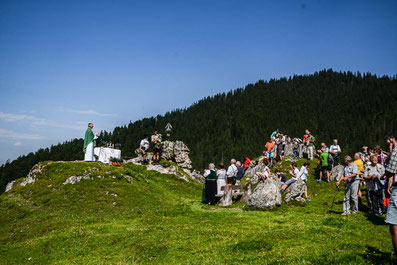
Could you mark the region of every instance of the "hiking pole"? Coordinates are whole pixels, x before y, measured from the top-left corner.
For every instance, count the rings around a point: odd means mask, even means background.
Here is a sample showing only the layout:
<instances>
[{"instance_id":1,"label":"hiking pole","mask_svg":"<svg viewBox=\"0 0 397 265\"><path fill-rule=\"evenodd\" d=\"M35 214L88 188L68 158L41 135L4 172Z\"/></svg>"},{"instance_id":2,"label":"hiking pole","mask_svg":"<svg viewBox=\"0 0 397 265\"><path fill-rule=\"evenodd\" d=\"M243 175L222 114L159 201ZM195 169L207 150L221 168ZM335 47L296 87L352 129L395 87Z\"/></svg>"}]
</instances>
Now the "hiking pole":
<instances>
[{"instance_id":1,"label":"hiking pole","mask_svg":"<svg viewBox=\"0 0 397 265\"><path fill-rule=\"evenodd\" d=\"M339 190L339 185L337 185L335 190L333 199L330 210L328 211L331 212L332 212L332 210L336 197L336 195Z\"/></svg>"}]
</instances>

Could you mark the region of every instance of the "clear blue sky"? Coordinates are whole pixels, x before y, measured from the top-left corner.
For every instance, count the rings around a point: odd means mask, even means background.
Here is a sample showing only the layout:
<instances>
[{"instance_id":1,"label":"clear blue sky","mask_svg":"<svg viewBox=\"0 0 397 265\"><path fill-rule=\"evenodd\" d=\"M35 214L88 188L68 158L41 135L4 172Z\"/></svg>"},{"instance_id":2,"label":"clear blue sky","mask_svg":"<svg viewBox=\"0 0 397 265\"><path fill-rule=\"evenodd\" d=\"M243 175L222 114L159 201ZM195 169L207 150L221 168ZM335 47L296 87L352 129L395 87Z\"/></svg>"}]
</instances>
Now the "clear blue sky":
<instances>
[{"instance_id":1,"label":"clear blue sky","mask_svg":"<svg viewBox=\"0 0 397 265\"><path fill-rule=\"evenodd\" d=\"M96 131L103 129L112 130L115 126L189 105L203 97L241 87L261 79L309 73L327 68L375 73L379 75L395 75L397 71L397 1L159 1L44 1L0 0L0 163L43 147L76 137L82 137L87 122L94 121Z\"/></svg>"}]
</instances>

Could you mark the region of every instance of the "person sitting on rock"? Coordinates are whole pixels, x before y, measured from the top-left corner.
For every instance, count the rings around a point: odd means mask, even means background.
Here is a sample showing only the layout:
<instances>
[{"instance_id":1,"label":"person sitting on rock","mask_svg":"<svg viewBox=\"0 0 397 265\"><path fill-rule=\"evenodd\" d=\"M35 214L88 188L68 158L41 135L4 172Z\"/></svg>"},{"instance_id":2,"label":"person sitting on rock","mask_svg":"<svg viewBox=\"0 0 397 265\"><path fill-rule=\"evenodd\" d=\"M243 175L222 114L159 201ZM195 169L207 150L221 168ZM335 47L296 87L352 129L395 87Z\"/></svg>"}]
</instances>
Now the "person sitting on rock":
<instances>
[{"instance_id":1,"label":"person sitting on rock","mask_svg":"<svg viewBox=\"0 0 397 265\"><path fill-rule=\"evenodd\" d=\"M260 179L260 181L264 181L266 179L270 177L270 172L271 174L269 167L268 168L268 163L265 159L263 162L264 166L263 170L261 171L256 172L256 174Z\"/></svg>"},{"instance_id":2,"label":"person sitting on rock","mask_svg":"<svg viewBox=\"0 0 397 265\"><path fill-rule=\"evenodd\" d=\"M221 188L226 186L226 173L225 166L223 162L220 162L219 164L219 168L217 171L217 195L222 195L224 194L224 190L221 190Z\"/></svg>"},{"instance_id":3,"label":"person sitting on rock","mask_svg":"<svg viewBox=\"0 0 397 265\"><path fill-rule=\"evenodd\" d=\"M151 141L154 146L153 149L153 163L154 165L158 165L160 160L160 154L162 145L161 143L162 139L162 135L157 132L159 131L155 130L153 135L151 137Z\"/></svg>"},{"instance_id":4,"label":"person sitting on rock","mask_svg":"<svg viewBox=\"0 0 397 265\"><path fill-rule=\"evenodd\" d=\"M215 205L216 201L217 187L217 174L214 163L211 163L205 173L204 172L205 181L203 194L205 194L205 200L203 197L203 201L207 203L209 205Z\"/></svg>"},{"instance_id":5,"label":"person sitting on rock","mask_svg":"<svg viewBox=\"0 0 397 265\"><path fill-rule=\"evenodd\" d=\"M248 168L249 168L251 164L251 160L249 159L247 155L245 155L243 160L243 164L244 174L245 172Z\"/></svg>"},{"instance_id":6,"label":"person sitting on rock","mask_svg":"<svg viewBox=\"0 0 397 265\"><path fill-rule=\"evenodd\" d=\"M282 189L283 191L291 184L295 182L299 179L300 179L306 183L309 171L310 164L309 162L305 162L302 166L297 175L294 181L291 181L293 179L289 180L292 182L287 185L283 185ZM307 186L306 184L305 190L305 194L306 200L310 200L308 196ZM287 182L286 184L289 182L287 180Z\"/></svg>"},{"instance_id":7,"label":"person sitting on rock","mask_svg":"<svg viewBox=\"0 0 397 265\"><path fill-rule=\"evenodd\" d=\"M145 136L144 139L141 140L139 149L139 153L141 157L141 162L142 164L146 164L148 163L147 156L147 149L148 151L150 144L149 146L148 136Z\"/></svg>"},{"instance_id":8,"label":"person sitting on rock","mask_svg":"<svg viewBox=\"0 0 397 265\"><path fill-rule=\"evenodd\" d=\"M289 174L293 177L290 180L286 181L282 187L283 192L288 186L297 181L299 173L299 169L297 167L296 161L291 164L292 171L289 171Z\"/></svg>"},{"instance_id":9,"label":"person sitting on rock","mask_svg":"<svg viewBox=\"0 0 397 265\"><path fill-rule=\"evenodd\" d=\"M278 177L278 178L283 185L287 180L286 181L286 176L282 173L281 173L279 169L276 169L275 172L276 177Z\"/></svg>"},{"instance_id":10,"label":"person sitting on rock","mask_svg":"<svg viewBox=\"0 0 397 265\"><path fill-rule=\"evenodd\" d=\"M235 159L231 159L230 164L227 171L227 184L232 184L234 185L236 180L236 176L238 171L236 165L236 161Z\"/></svg>"}]
</instances>

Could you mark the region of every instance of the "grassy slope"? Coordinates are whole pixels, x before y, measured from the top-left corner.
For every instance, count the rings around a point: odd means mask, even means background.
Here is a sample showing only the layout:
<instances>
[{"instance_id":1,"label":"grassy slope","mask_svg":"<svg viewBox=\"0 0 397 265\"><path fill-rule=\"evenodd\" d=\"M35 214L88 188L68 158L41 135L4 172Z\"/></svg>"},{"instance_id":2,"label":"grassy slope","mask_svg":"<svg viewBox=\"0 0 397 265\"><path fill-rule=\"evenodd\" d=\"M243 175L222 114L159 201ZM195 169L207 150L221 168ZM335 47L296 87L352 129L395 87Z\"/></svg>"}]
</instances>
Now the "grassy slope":
<instances>
[{"instance_id":1,"label":"grassy slope","mask_svg":"<svg viewBox=\"0 0 397 265\"><path fill-rule=\"evenodd\" d=\"M300 264L338 263L363 264L383 263L390 259L392 249L387 226L383 225L383 218L368 216L362 212L350 217L342 217L336 213L326 213L333 198L334 184L316 183L311 176L309 183L309 194L313 200L305 206L300 204L284 204L275 210L255 211L245 209L243 204L237 203L229 208L210 207L201 205L201 185L181 180L172 175L162 175L131 164L118 168L96 163L49 163L36 182L25 187L15 186L10 192L0 195L0 263L33 264L53 263L58 264L122 264L126 263L197 264L243 263L262 264L277 264L281 263ZM85 180L73 185L62 185L63 180L72 175L82 175L89 170L95 180ZM343 192L339 191L334 210L341 213ZM285 169L290 163L286 162L280 167ZM105 176L102 180L97 175ZM125 176L132 176L131 181Z\"/></svg>"}]
</instances>

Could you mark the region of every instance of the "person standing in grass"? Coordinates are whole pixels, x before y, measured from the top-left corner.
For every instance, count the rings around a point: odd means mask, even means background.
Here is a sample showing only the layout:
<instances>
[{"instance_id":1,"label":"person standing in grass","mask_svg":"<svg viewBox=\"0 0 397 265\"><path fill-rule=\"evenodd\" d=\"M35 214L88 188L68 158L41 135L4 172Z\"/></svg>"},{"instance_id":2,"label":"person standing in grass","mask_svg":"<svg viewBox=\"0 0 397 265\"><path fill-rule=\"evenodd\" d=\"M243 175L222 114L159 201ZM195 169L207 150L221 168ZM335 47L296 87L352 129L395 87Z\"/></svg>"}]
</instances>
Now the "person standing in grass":
<instances>
[{"instance_id":1,"label":"person standing in grass","mask_svg":"<svg viewBox=\"0 0 397 265\"><path fill-rule=\"evenodd\" d=\"M370 209L372 213L377 214L382 214L382 208L381 206L383 197L381 194L382 190L380 186L380 181L383 176L385 171L384 167L380 164L378 162L377 156L373 155L370 158L371 164L365 169L363 177L366 182L368 204Z\"/></svg>"},{"instance_id":2,"label":"person standing in grass","mask_svg":"<svg viewBox=\"0 0 397 265\"><path fill-rule=\"evenodd\" d=\"M390 225L390 232L392 237L392 241L395 253L397 256L397 182L396 178L397 172L397 146L396 148L397 143L394 137L389 137L388 141L390 144L391 153L387 164L385 168L385 174L388 179L387 189L387 193L390 194L390 198L385 221L387 223Z\"/></svg>"},{"instance_id":3,"label":"person standing in grass","mask_svg":"<svg viewBox=\"0 0 397 265\"><path fill-rule=\"evenodd\" d=\"M217 170L217 195L223 195L224 193L225 192L221 190L221 188L226 186L226 173L225 166L223 162L220 162L219 165L219 170Z\"/></svg>"},{"instance_id":4,"label":"person standing in grass","mask_svg":"<svg viewBox=\"0 0 397 265\"><path fill-rule=\"evenodd\" d=\"M357 179L358 173L358 166L352 162L351 156L345 156L344 160L345 164L344 170L342 175L338 181L337 180L336 186L339 186L342 180L345 182L345 192L343 206L343 211L342 215L350 215L350 201L352 201L352 209L354 214L358 212L358 190L360 181L361 180Z\"/></svg>"},{"instance_id":5,"label":"person standing in grass","mask_svg":"<svg viewBox=\"0 0 397 265\"><path fill-rule=\"evenodd\" d=\"M83 150L85 154L84 157L84 161L90 162L95 161L94 154L94 149L96 145L97 134L95 136L92 130L94 126L93 123L89 123L88 126L88 127L85 133Z\"/></svg>"},{"instance_id":6,"label":"person standing in grass","mask_svg":"<svg viewBox=\"0 0 397 265\"><path fill-rule=\"evenodd\" d=\"M334 163L334 165L339 164L339 156L341 152L341 149L339 145L338 144L338 140L336 139L334 139L332 144L329 149L329 153L332 155Z\"/></svg>"},{"instance_id":7,"label":"person standing in grass","mask_svg":"<svg viewBox=\"0 0 397 265\"><path fill-rule=\"evenodd\" d=\"M202 201L204 201L209 205L215 205L216 201L217 187L217 173L215 169L215 165L213 163L209 164L208 170L204 173L205 181L204 188L205 186L205 192L204 190L205 196L205 200Z\"/></svg>"},{"instance_id":8,"label":"person standing in grass","mask_svg":"<svg viewBox=\"0 0 397 265\"><path fill-rule=\"evenodd\" d=\"M323 149L319 150L321 152L320 156L321 164L320 176L318 180L318 182L321 182L325 174L327 178L327 183L331 182L330 181L330 171L329 158L329 154L326 150L326 149L321 148Z\"/></svg>"},{"instance_id":9,"label":"person standing in grass","mask_svg":"<svg viewBox=\"0 0 397 265\"><path fill-rule=\"evenodd\" d=\"M358 194L359 206L361 205L361 201L362 195L360 188L361 183L363 180L362 175L363 177L364 171L364 164L362 160L361 154L359 153L355 153L354 158L355 159L354 162L358 167L358 173L357 180L358 178L360 185L359 183Z\"/></svg>"},{"instance_id":10,"label":"person standing in grass","mask_svg":"<svg viewBox=\"0 0 397 265\"><path fill-rule=\"evenodd\" d=\"M309 160L313 160L314 156L315 148L315 138L309 131L309 135L307 139L308 145L308 158Z\"/></svg>"},{"instance_id":11,"label":"person standing in grass","mask_svg":"<svg viewBox=\"0 0 397 265\"><path fill-rule=\"evenodd\" d=\"M241 165L241 163L242 162L238 161L236 163L237 170L236 179L236 185L240 185L242 177L243 177L244 173L244 169Z\"/></svg>"},{"instance_id":12,"label":"person standing in grass","mask_svg":"<svg viewBox=\"0 0 397 265\"><path fill-rule=\"evenodd\" d=\"M236 165L236 160L231 158L230 165L227 170L227 184L232 184L234 185L236 180L236 176L238 171Z\"/></svg>"}]
</instances>

